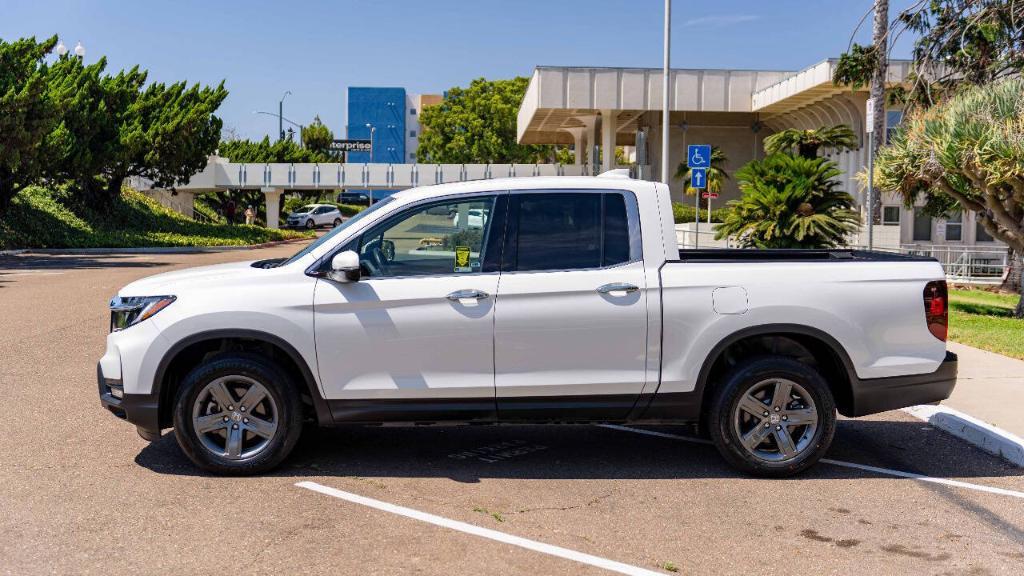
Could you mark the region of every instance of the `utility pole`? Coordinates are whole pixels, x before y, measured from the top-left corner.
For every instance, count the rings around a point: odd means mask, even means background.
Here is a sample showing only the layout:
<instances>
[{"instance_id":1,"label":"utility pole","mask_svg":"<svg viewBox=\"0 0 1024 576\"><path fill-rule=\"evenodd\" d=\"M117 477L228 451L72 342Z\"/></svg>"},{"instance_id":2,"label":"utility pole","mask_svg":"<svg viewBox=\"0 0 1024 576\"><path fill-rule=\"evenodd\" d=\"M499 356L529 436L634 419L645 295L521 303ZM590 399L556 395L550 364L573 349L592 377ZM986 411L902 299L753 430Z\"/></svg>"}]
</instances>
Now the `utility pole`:
<instances>
[{"instance_id":1,"label":"utility pole","mask_svg":"<svg viewBox=\"0 0 1024 576\"><path fill-rule=\"evenodd\" d=\"M283 103L286 97L292 93L287 90L279 101L279 111L278 115L279 123L279 140L283 141L285 137L285 132L283 128Z\"/></svg>"},{"instance_id":2,"label":"utility pole","mask_svg":"<svg viewBox=\"0 0 1024 576\"><path fill-rule=\"evenodd\" d=\"M661 145L661 181L668 187L670 177L669 154L669 144L670 140L669 133L670 115L669 117L670 88L669 84L670 78L670 50L671 0L665 0L664 7L664 48L662 90L662 122Z\"/></svg>"}]
</instances>

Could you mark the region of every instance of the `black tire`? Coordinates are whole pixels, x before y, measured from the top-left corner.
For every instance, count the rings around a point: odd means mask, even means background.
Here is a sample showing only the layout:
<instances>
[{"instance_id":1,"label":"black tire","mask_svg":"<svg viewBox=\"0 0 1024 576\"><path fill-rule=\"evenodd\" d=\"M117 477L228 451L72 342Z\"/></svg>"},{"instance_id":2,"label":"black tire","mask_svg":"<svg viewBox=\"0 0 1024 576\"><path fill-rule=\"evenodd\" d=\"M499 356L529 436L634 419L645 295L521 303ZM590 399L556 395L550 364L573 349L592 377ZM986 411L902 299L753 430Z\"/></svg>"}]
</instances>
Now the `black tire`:
<instances>
[{"instance_id":1,"label":"black tire","mask_svg":"<svg viewBox=\"0 0 1024 576\"><path fill-rule=\"evenodd\" d=\"M301 399L293 380L273 362L254 354L244 353L226 353L209 359L192 370L185 378L177 392L174 407L174 430L178 444L189 459L202 469L219 475L252 475L270 470L282 462L292 451L302 433L303 415ZM263 448L251 456L232 459L212 452L196 432L192 414L198 398L208 384L224 377L241 377L262 385L275 407L275 431ZM242 432L243 437L259 440L254 434Z\"/></svg>"},{"instance_id":2,"label":"black tire","mask_svg":"<svg viewBox=\"0 0 1024 576\"><path fill-rule=\"evenodd\" d=\"M336 227L340 226L342 223L342 219L340 218L336 218L333 222L333 226Z\"/></svg>"},{"instance_id":3,"label":"black tire","mask_svg":"<svg viewBox=\"0 0 1024 576\"><path fill-rule=\"evenodd\" d=\"M714 445L729 464L742 471L756 476L777 478L795 475L815 464L827 451L835 434L836 420L835 400L827 383L817 371L807 365L787 357L763 356L743 362L731 370L713 391L707 427ZM766 396L769 388L785 382L797 385L792 390L802 388L813 404L808 404L799 390L788 405L793 411L776 411L770 398L764 397L767 416L753 416L750 410L740 408L741 399L747 402L746 394L751 391ZM816 413L811 419L816 421L815 428L789 424L779 421L781 415L807 409L810 405ZM747 449L741 442L742 425L749 426L748 435L764 426L767 436L757 448ZM786 457L783 448L788 437L794 449L803 446L795 455Z\"/></svg>"},{"instance_id":4,"label":"black tire","mask_svg":"<svg viewBox=\"0 0 1024 576\"><path fill-rule=\"evenodd\" d=\"M308 219L305 224L306 229L310 230L315 228L315 224L313 220L312 219Z\"/></svg>"}]
</instances>

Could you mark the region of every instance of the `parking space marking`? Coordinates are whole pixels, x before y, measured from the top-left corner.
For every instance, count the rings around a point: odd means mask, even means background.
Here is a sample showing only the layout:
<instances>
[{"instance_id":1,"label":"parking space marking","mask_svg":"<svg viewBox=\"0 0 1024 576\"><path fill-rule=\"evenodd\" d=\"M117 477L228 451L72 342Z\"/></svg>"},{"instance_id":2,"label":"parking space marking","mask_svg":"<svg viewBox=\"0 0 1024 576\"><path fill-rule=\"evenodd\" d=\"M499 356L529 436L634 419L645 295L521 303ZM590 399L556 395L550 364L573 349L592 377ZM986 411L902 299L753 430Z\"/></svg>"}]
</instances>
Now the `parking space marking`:
<instances>
[{"instance_id":1,"label":"parking space marking","mask_svg":"<svg viewBox=\"0 0 1024 576\"><path fill-rule=\"evenodd\" d=\"M295 483L295 486L379 510L500 542L623 574L634 576L662 576L662 573L568 549L520 537L443 517L347 492L309 481Z\"/></svg>"},{"instance_id":2,"label":"parking space marking","mask_svg":"<svg viewBox=\"0 0 1024 576\"><path fill-rule=\"evenodd\" d=\"M819 461L826 464L872 472L879 474L916 480L922 482L939 484L1017 498L1024 499L1024 492L942 478L938 478L914 473L850 462L824 458ZM703 444L712 444L709 440L704 439L634 428L626 426L606 424L597 426L605 428L696 443Z\"/></svg>"}]
</instances>

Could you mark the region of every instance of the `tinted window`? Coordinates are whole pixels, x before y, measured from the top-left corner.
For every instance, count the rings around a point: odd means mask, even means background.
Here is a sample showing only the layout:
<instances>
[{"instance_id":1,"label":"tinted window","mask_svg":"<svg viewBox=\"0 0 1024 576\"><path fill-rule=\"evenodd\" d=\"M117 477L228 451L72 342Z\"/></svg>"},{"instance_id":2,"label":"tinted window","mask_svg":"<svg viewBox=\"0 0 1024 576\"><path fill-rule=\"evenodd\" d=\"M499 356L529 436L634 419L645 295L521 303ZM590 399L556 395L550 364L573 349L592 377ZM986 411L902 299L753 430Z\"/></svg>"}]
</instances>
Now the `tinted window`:
<instances>
[{"instance_id":1,"label":"tinted window","mask_svg":"<svg viewBox=\"0 0 1024 576\"><path fill-rule=\"evenodd\" d=\"M994 239L984 228L979 221L976 225L976 241L983 242L981 241L988 242L994 241Z\"/></svg>"},{"instance_id":2,"label":"tinted window","mask_svg":"<svg viewBox=\"0 0 1024 576\"><path fill-rule=\"evenodd\" d=\"M371 277L459 274L480 272L488 245L488 238L494 202L492 197L469 199L457 202L435 204L410 210L363 235L358 250L363 270Z\"/></svg>"},{"instance_id":3,"label":"tinted window","mask_svg":"<svg viewBox=\"0 0 1024 576\"><path fill-rule=\"evenodd\" d=\"M540 193L518 195L519 207L517 221L518 235L516 269L520 271L584 269L612 265L630 260L629 227L625 201L622 195L617 193Z\"/></svg>"},{"instance_id":4,"label":"tinted window","mask_svg":"<svg viewBox=\"0 0 1024 576\"><path fill-rule=\"evenodd\" d=\"M624 197L620 194L604 194L604 232L602 266L609 266L630 261L630 244L627 211Z\"/></svg>"},{"instance_id":5,"label":"tinted window","mask_svg":"<svg viewBox=\"0 0 1024 576\"><path fill-rule=\"evenodd\" d=\"M913 225L913 241L931 241L931 231L932 219L923 213L921 209L915 209Z\"/></svg>"},{"instance_id":6,"label":"tinted window","mask_svg":"<svg viewBox=\"0 0 1024 576\"><path fill-rule=\"evenodd\" d=\"M958 213L953 215L952 215L947 219L946 226L946 235L945 237L947 241L962 241L962 213Z\"/></svg>"},{"instance_id":7,"label":"tinted window","mask_svg":"<svg viewBox=\"0 0 1024 576\"><path fill-rule=\"evenodd\" d=\"M901 208L897 206L884 206L883 209L882 225L896 225L900 223Z\"/></svg>"}]
</instances>

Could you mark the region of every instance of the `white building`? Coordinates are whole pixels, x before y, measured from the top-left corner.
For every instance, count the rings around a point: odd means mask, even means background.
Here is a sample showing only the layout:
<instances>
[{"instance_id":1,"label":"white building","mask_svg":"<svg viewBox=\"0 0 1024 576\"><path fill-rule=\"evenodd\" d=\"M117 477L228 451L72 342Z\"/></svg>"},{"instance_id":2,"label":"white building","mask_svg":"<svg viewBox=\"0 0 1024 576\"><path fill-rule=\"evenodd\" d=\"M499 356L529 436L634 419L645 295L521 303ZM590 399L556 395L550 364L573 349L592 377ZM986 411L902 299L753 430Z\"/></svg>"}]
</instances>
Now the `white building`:
<instances>
[{"instance_id":1,"label":"white building","mask_svg":"<svg viewBox=\"0 0 1024 576\"><path fill-rule=\"evenodd\" d=\"M809 129L846 123L862 138L860 147L847 151L821 150L822 154L834 160L843 171L842 186L865 206L865 193L855 177L868 163L864 128L867 88L855 90L831 83L837 60L829 59L799 71L680 69L670 71L670 149L666 155L661 152L662 110L662 69L634 68L562 67L536 67L518 114L518 141L523 144L555 144L575 146L577 163L586 163L593 173L614 167L614 146L633 146L642 178L658 178L662 160L670 163L672 174L685 157L686 145L697 143L719 146L727 157L726 172L731 173L749 161L764 157L763 138L786 128ZM932 219L905 208L898 197L883 195L883 226L875 227L875 246L940 245L972 245L1003 246L986 235L970 213L947 220ZM892 85L906 81L912 62L896 59L889 64L888 80ZM740 196L734 178L726 182L717 205ZM890 127L901 120L902 109L887 109L886 118ZM682 201L682 181L670 183L676 199ZM865 243L866 232L857 243Z\"/></svg>"}]
</instances>

